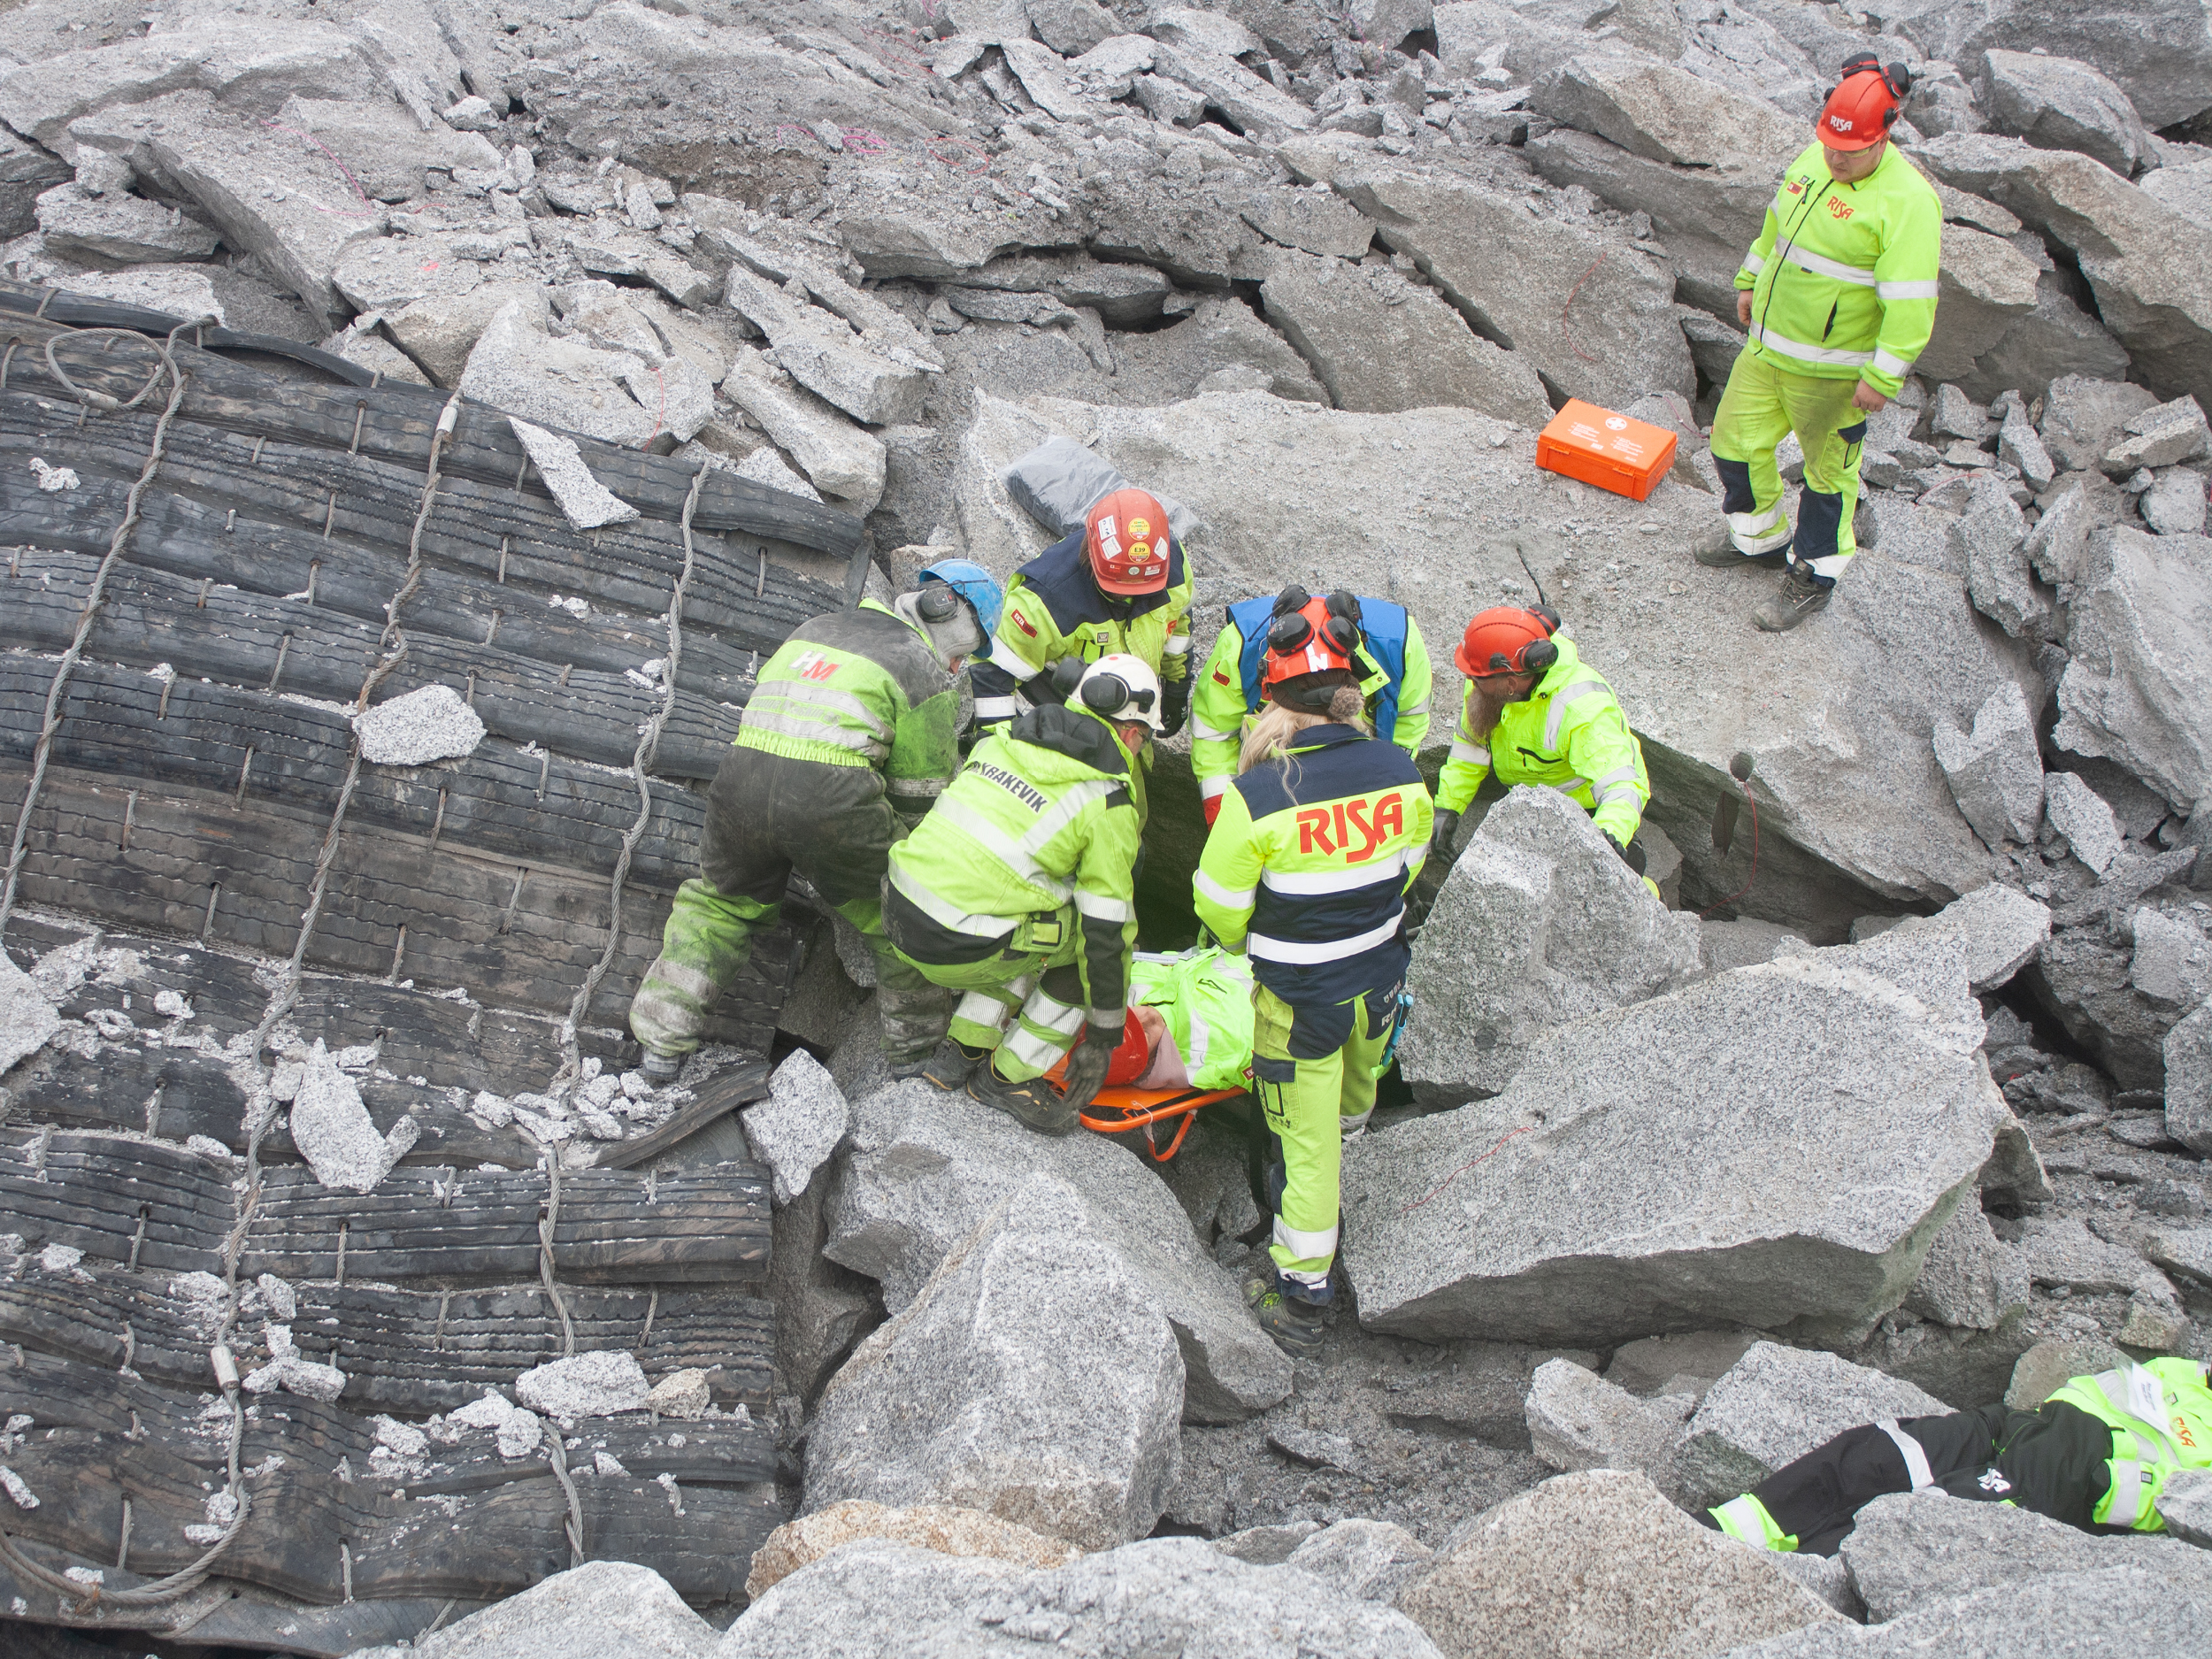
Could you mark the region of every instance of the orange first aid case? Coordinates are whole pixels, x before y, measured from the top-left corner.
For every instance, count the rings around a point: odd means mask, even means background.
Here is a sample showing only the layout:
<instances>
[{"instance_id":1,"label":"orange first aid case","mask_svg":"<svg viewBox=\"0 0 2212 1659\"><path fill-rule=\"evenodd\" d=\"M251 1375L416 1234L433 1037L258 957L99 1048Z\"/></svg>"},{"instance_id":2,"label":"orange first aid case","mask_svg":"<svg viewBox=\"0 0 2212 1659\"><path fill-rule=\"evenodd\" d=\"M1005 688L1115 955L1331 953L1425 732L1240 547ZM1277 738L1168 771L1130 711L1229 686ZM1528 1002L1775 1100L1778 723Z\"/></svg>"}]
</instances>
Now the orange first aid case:
<instances>
[{"instance_id":1,"label":"orange first aid case","mask_svg":"<svg viewBox=\"0 0 2212 1659\"><path fill-rule=\"evenodd\" d=\"M1571 398L1540 433L1537 448L1538 466L1640 501L1647 499L1672 463L1678 442L1676 433Z\"/></svg>"}]
</instances>

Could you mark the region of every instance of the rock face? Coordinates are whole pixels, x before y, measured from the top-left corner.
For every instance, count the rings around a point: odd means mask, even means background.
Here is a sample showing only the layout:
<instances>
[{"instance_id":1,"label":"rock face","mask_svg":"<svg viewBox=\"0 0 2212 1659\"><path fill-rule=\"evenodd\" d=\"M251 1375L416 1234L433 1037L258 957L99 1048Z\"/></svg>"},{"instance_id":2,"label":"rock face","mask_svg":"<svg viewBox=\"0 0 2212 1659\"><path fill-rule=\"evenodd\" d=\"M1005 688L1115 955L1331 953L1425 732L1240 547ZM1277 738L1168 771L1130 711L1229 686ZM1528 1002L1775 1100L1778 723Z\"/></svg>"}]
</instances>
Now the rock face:
<instances>
[{"instance_id":1,"label":"rock face","mask_svg":"<svg viewBox=\"0 0 2212 1659\"><path fill-rule=\"evenodd\" d=\"M782 1579L749 1609L714 1650L714 1659L895 1659L921 1652L1014 1651L1016 1643L1064 1643L1069 1650L1110 1659L1142 1659L1163 1653L1232 1653L1248 1650L1256 1631L1264 1631L1271 1650L1343 1655L1345 1659L1432 1659L1437 1650L1404 1614L1345 1594L1297 1568L1250 1566L1197 1539L1167 1538L1127 1544L1048 1571L1026 1571L995 1560L959 1559L892 1543L856 1542Z\"/></svg>"},{"instance_id":2,"label":"rock face","mask_svg":"<svg viewBox=\"0 0 2212 1659\"><path fill-rule=\"evenodd\" d=\"M895 1506L955 1503L1097 1550L1147 1535L1165 1508L1179 1467L1184 1363L1174 1333L1141 1276L1110 1255L1071 1250L1073 1237L1095 1237L1110 1223L1075 1186L1046 1174L1024 1179L940 1264L918 1297L864 1341L824 1390L807 1448L806 1512L856 1497Z\"/></svg>"},{"instance_id":3,"label":"rock face","mask_svg":"<svg viewBox=\"0 0 2212 1659\"><path fill-rule=\"evenodd\" d=\"M442 1630L417 1637L411 1645L363 1649L354 1659L707 1659L720 1637L715 1627L694 1612L659 1574L643 1566L613 1561L594 1561L547 1578L526 1591L465 1617Z\"/></svg>"},{"instance_id":4,"label":"rock face","mask_svg":"<svg viewBox=\"0 0 2212 1659\"><path fill-rule=\"evenodd\" d=\"M2212 538L2183 535L2154 536L2121 526L2096 544L2109 559L2105 573L2075 596L2067 643L2071 657L2058 689L2061 716L2053 741L2077 753L2116 759L2172 801L2189 803L2212 797Z\"/></svg>"},{"instance_id":5,"label":"rock face","mask_svg":"<svg viewBox=\"0 0 2212 1659\"><path fill-rule=\"evenodd\" d=\"M1650 1654L1718 1655L1776 1633L1842 1621L1831 1609L1743 1548L1675 1509L1643 1476L1614 1470L1562 1475L1477 1516L1455 1532L1425 1573L1401 1595L1400 1604L1450 1659L1502 1654L1628 1659Z\"/></svg>"},{"instance_id":6,"label":"rock face","mask_svg":"<svg viewBox=\"0 0 2212 1659\"><path fill-rule=\"evenodd\" d=\"M1941 1415L1951 1408L1915 1386L1829 1354L1757 1343L1707 1393L1689 1423L1677 1461L1685 1498L1699 1507L1725 1502L1847 1428L1885 1418Z\"/></svg>"},{"instance_id":7,"label":"rock face","mask_svg":"<svg viewBox=\"0 0 2212 1659\"><path fill-rule=\"evenodd\" d=\"M1955 1597L2051 1575L2128 1567L2166 1581L2184 1593L2212 1597L2212 1555L2170 1538L2092 1535L2031 1510L2000 1504L1947 1501L1939 1496L1895 1494L1878 1498L1863 1509L1839 1551L1873 1624L1881 1624Z\"/></svg>"},{"instance_id":8,"label":"rock face","mask_svg":"<svg viewBox=\"0 0 2212 1659\"><path fill-rule=\"evenodd\" d=\"M1897 1305L1917 1274L1931 1240L1985 1161L2005 1111L1977 1051L1980 1033L1863 971L1788 956L1564 1027L1532 1046L1519 1075L1498 1099L1367 1135L1348 1149L1344 1169L1346 1261L1367 1327L1435 1340L1462 1334L1559 1343L1601 1342L1732 1322L1773 1328L1797 1319L1850 1325Z\"/></svg>"},{"instance_id":9,"label":"rock face","mask_svg":"<svg viewBox=\"0 0 2212 1659\"><path fill-rule=\"evenodd\" d=\"M1189 1380L1179 1411L1202 1423L1232 1420L1277 1402L1290 1390L1289 1364L1254 1324L1232 1281L1199 1248L1190 1220L1165 1186L1127 1150L1091 1134L1049 1140L966 1099L914 1082L883 1090L860 1102L851 1161L830 1198L828 1257L881 1281L886 1305L895 1313L910 1306L939 1265L978 1227L1012 1181L1031 1173L1049 1176L1083 1193L1086 1221L1064 1220L1061 1231L1090 1259L1117 1258L1125 1265L1122 1277L1172 1329L1182 1348ZM1033 1206L1031 1225L1046 1225L1049 1210Z\"/></svg>"},{"instance_id":10,"label":"rock face","mask_svg":"<svg viewBox=\"0 0 2212 1659\"><path fill-rule=\"evenodd\" d=\"M2123 87L2147 126L2156 129L2191 118L2212 103L2212 32L2201 0L2092 0L2089 4L2066 0L1939 0L1907 20L1905 30L1932 57L1967 65L1993 47L2024 53L2038 50L2093 65Z\"/></svg>"},{"instance_id":11,"label":"rock face","mask_svg":"<svg viewBox=\"0 0 2212 1659\"><path fill-rule=\"evenodd\" d=\"M987 1557L1037 1568L1061 1567L1079 1558L1082 1552L1072 1545L972 1509L944 1505L922 1505L897 1509L862 1500L847 1500L778 1527L755 1554L745 1586L748 1596L757 1600L775 1583L845 1545L861 1540L880 1540L956 1557Z\"/></svg>"},{"instance_id":12,"label":"rock face","mask_svg":"<svg viewBox=\"0 0 2212 1659\"><path fill-rule=\"evenodd\" d=\"M1416 1000L1401 1052L1402 1071L1425 1104L1455 1104L1502 1089L1518 1070L1529 1048L1554 1027L1601 1010L1643 1000L1699 966L1695 919L1665 909L1626 865L1578 805L1555 791L1522 785L1491 809L1455 864L1425 926L1408 980Z\"/></svg>"}]
</instances>

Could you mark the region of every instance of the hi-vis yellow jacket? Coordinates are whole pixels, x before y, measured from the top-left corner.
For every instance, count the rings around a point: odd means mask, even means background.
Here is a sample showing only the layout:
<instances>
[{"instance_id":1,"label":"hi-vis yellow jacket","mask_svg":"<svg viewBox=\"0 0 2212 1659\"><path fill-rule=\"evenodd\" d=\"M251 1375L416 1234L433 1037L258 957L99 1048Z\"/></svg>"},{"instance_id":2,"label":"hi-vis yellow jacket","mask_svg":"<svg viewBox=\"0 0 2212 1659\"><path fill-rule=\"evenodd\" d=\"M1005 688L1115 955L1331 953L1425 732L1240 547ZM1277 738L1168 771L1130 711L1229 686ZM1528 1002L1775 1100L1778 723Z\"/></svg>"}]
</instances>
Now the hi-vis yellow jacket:
<instances>
[{"instance_id":1,"label":"hi-vis yellow jacket","mask_svg":"<svg viewBox=\"0 0 2212 1659\"><path fill-rule=\"evenodd\" d=\"M1893 398L1932 334L1937 301L1942 214L1935 190L1892 142L1873 173L1855 183L1839 183L1829 174L1823 147L1816 142L1787 167L1763 227L1735 279L1736 288L1753 292L1749 348L1778 369L1817 378L1859 379Z\"/></svg>"}]
</instances>

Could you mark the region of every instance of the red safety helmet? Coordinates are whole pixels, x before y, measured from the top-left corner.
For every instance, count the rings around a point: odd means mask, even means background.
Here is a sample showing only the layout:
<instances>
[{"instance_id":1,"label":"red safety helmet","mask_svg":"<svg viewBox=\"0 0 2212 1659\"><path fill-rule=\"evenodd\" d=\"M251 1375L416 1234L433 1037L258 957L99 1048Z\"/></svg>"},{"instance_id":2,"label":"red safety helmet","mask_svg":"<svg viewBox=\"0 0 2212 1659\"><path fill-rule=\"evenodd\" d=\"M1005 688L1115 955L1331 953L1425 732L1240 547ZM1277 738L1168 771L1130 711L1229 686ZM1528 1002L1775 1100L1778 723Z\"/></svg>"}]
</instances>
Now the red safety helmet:
<instances>
[{"instance_id":1,"label":"red safety helmet","mask_svg":"<svg viewBox=\"0 0 2212 1659\"><path fill-rule=\"evenodd\" d=\"M1302 588L1290 588L1279 596L1269 626L1262 676L1262 696L1290 707L1324 713L1336 689L1360 682L1352 657L1363 640L1356 597L1341 591L1323 598L1308 598Z\"/></svg>"},{"instance_id":2,"label":"red safety helmet","mask_svg":"<svg viewBox=\"0 0 2212 1659\"><path fill-rule=\"evenodd\" d=\"M1454 660L1462 672L1474 679L1509 673L1542 673L1558 660L1558 649L1550 637L1559 625L1558 616L1547 609L1505 606L1485 610L1470 621Z\"/></svg>"},{"instance_id":3,"label":"red safety helmet","mask_svg":"<svg viewBox=\"0 0 2212 1659\"><path fill-rule=\"evenodd\" d=\"M1872 54L1860 54L1843 64L1839 82L1825 103L1816 126L1819 142L1827 148L1845 151L1862 150L1885 139L1899 116L1901 103L1911 88L1912 78L1901 64L1883 67Z\"/></svg>"},{"instance_id":4,"label":"red safety helmet","mask_svg":"<svg viewBox=\"0 0 2212 1659\"><path fill-rule=\"evenodd\" d=\"M1119 595L1138 595L1160 592L1168 585L1171 534L1167 513L1155 496L1141 489L1125 488L1110 493L1093 506L1086 518L1085 545L1094 579L1102 592Z\"/></svg>"}]
</instances>

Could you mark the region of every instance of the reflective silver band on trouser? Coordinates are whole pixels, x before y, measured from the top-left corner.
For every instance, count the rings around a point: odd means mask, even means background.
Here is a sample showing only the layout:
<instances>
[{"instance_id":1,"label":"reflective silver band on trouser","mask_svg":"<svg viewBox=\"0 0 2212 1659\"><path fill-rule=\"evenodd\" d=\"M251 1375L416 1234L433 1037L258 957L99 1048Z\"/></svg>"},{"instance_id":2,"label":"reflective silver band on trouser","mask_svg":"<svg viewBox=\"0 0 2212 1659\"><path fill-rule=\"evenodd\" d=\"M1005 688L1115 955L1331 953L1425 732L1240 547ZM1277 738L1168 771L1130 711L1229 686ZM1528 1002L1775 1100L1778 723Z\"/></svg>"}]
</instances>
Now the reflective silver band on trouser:
<instances>
[{"instance_id":1,"label":"reflective silver band on trouser","mask_svg":"<svg viewBox=\"0 0 2212 1659\"><path fill-rule=\"evenodd\" d=\"M2140 1515L2143 1466L2137 1460L2115 1458L2108 1463L2112 1472L2105 1509L2106 1525L2132 1526Z\"/></svg>"},{"instance_id":2,"label":"reflective silver band on trouser","mask_svg":"<svg viewBox=\"0 0 2212 1659\"><path fill-rule=\"evenodd\" d=\"M1916 1440L1901 1429L1896 1417L1881 1419L1876 1425L1894 1443L1904 1460L1911 1489L1916 1492L1934 1487L1937 1484L1924 1449Z\"/></svg>"},{"instance_id":3,"label":"reflective silver band on trouser","mask_svg":"<svg viewBox=\"0 0 2212 1659\"><path fill-rule=\"evenodd\" d=\"M972 991L964 995L956 1007L953 1018L974 1025L1002 1032L1008 1019L1016 1010L1016 1004L981 992Z\"/></svg>"},{"instance_id":4,"label":"reflective silver band on trouser","mask_svg":"<svg viewBox=\"0 0 2212 1659\"><path fill-rule=\"evenodd\" d=\"M1300 1261L1319 1261L1325 1264L1317 1270L1277 1268L1281 1276L1309 1285L1325 1285L1329 1277L1328 1267L1333 1262L1340 1234L1340 1226L1333 1225L1325 1231L1305 1232L1290 1227L1279 1215L1274 1220L1271 1242L1291 1252Z\"/></svg>"},{"instance_id":5,"label":"reflective silver band on trouser","mask_svg":"<svg viewBox=\"0 0 2212 1659\"><path fill-rule=\"evenodd\" d=\"M1017 712L1017 699L1011 695L1001 696L977 697L974 703L974 718L979 722L1002 719L1011 720Z\"/></svg>"},{"instance_id":6,"label":"reflective silver band on trouser","mask_svg":"<svg viewBox=\"0 0 2212 1659\"><path fill-rule=\"evenodd\" d=\"M1373 1108L1368 1110L1356 1115L1343 1115L1340 1117L1340 1134L1342 1141L1348 1141L1362 1136L1372 1115Z\"/></svg>"}]
</instances>

